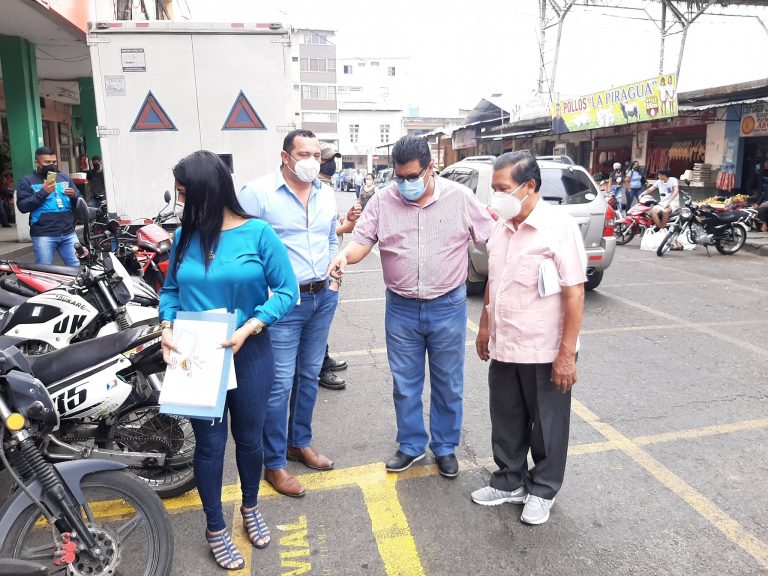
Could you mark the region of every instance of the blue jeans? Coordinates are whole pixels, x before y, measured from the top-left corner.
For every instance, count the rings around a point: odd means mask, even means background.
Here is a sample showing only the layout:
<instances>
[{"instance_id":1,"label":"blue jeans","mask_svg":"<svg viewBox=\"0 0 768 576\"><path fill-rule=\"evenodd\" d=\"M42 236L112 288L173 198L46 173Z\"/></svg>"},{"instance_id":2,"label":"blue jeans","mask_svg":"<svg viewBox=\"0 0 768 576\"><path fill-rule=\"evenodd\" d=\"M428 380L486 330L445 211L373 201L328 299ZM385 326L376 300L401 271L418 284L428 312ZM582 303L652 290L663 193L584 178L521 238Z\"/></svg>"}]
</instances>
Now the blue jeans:
<instances>
[{"instance_id":1,"label":"blue jeans","mask_svg":"<svg viewBox=\"0 0 768 576\"><path fill-rule=\"evenodd\" d=\"M49 265L53 264L57 250L65 265L72 266L78 266L79 262L74 247L79 241L75 233L61 236L32 236L31 238L36 259L36 264L42 264Z\"/></svg>"},{"instance_id":2,"label":"blue jeans","mask_svg":"<svg viewBox=\"0 0 768 576\"><path fill-rule=\"evenodd\" d=\"M642 188L630 188L630 189L627 195L627 199L626 206L628 210L632 206L633 200L639 200L639 197L642 192Z\"/></svg>"},{"instance_id":3,"label":"blue jeans","mask_svg":"<svg viewBox=\"0 0 768 576\"><path fill-rule=\"evenodd\" d=\"M226 529L221 500L224 457L228 435L227 428L227 411L231 418L231 429L236 449L236 459L241 485L243 507L256 507L263 460L263 450L262 439L267 402L274 378L274 364L269 334L266 330L258 335L249 337L235 356L235 366L237 381L237 388L228 392L223 418L214 422L203 419L190 419L195 434L196 446L194 457L194 468L196 483L206 517L208 530L214 532Z\"/></svg>"},{"instance_id":4,"label":"blue jeans","mask_svg":"<svg viewBox=\"0 0 768 576\"><path fill-rule=\"evenodd\" d=\"M398 431L397 440L401 451L411 456L418 456L424 452L429 438L424 426L422 394L425 377L425 352L428 357L430 376L430 448L437 457L452 454L460 441L462 413L464 366L467 315L465 286L461 285L443 296L426 301L403 297L390 290L386 290L386 306L385 323L387 352L394 385L394 401Z\"/></svg>"},{"instance_id":5,"label":"blue jeans","mask_svg":"<svg viewBox=\"0 0 768 576\"><path fill-rule=\"evenodd\" d=\"M275 381L268 401L266 422L264 428L264 466L269 470L286 468L286 454L288 446L302 448L310 446L312 441L312 417L318 391L318 379L322 366L331 323L338 303L338 292L326 288L316 293L301 292L299 303L285 316L270 328L275 365Z\"/></svg>"}]
</instances>

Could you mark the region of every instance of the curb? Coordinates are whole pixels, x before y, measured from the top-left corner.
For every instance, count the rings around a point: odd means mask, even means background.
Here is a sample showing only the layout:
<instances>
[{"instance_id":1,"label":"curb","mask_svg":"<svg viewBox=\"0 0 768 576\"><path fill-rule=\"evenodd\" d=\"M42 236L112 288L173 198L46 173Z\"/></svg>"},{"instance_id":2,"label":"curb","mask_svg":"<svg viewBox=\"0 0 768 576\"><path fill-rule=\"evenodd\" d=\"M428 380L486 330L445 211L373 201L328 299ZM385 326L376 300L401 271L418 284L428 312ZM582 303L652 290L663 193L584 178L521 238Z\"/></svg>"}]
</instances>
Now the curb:
<instances>
[{"instance_id":1,"label":"curb","mask_svg":"<svg viewBox=\"0 0 768 576\"><path fill-rule=\"evenodd\" d=\"M6 251L3 247L0 250L0 259L4 260L25 261L34 261L34 251L31 244L25 244L20 247L11 249Z\"/></svg>"},{"instance_id":2,"label":"curb","mask_svg":"<svg viewBox=\"0 0 768 576\"><path fill-rule=\"evenodd\" d=\"M768 244L751 244L748 242L744 245L743 250L752 254L760 256L768 256Z\"/></svg>"}]
</instances>

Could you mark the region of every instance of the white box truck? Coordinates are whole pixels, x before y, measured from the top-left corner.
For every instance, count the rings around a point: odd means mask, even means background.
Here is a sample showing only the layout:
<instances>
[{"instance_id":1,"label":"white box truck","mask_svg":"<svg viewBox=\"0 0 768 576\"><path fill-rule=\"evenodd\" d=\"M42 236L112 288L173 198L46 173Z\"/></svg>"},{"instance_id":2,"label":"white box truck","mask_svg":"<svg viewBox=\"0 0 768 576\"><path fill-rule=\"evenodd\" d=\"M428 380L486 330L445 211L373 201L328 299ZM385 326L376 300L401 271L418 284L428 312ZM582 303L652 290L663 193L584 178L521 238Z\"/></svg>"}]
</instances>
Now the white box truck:
<instances>
[{"instance_id":1,"label":"white box truck","mask_svg":"<svg viewBox=\"0 0 768 576\"><path fill-rule=\"evenodd\" d=\"M111 213L130 218L150 217L162 209L164 190L173 190L172 168L184 155L204 148L220 155L229 164L237 190L246 182L277 168L284 135L294 128L294 113L291 109L290 32L279 24L211 24L159 21L92 22L88 38L92 63L98 126L104 168L107 203Z\"/></svg>"}]
</instances>

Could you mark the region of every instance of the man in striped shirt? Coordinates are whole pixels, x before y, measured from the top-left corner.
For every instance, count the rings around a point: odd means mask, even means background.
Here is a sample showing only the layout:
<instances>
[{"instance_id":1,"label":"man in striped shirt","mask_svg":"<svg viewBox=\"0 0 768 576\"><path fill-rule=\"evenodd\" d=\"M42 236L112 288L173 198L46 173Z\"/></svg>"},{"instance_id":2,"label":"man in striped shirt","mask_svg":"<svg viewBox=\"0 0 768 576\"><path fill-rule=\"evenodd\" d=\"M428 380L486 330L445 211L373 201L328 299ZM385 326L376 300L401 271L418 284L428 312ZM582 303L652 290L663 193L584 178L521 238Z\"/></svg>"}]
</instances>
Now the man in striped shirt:
<instances>
[{"instance_id":1,"label":"man in striped shirt","mask_svg":"<svg viewBox=\"0 0 768 576\"><path fill-rule=\"evenodd\" d=\"M462 418L463 379L467 314L466 306L467 250L469 239L484 243L490 235L494 220L467 187L435 176L428 143L422 137L405 136L396 143L392 152L395 176L393 184L380 190L371 198L357 223L351 241L329 266L329 273L341 278L347 265L361 261L378 242L384 279L387 289L385 326L388 358L393 378L399 449L386 463L387 470L399 473L424 457L428 440L442 476L455 478L459 470L454 448L459 444ZM425 354L429 362L431 390L430 435L426 431L423 418L422 394L425 376Z\"/></svg>"}]
</instances>

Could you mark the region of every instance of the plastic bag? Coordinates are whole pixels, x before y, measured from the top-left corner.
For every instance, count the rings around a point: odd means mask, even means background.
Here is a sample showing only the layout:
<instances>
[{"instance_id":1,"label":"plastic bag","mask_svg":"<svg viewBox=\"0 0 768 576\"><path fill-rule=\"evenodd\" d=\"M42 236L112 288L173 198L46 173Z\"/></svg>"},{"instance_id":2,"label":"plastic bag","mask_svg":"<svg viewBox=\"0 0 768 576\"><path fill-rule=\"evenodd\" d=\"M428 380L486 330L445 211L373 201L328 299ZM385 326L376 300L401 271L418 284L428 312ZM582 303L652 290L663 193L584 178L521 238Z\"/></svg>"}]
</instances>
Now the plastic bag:
<instances>
[{"instance_id":1,"label":"plastic bag","mask_svg":"<svg viewBox=\"0 0 768 576\"><path fill-rule=\"evenodd\" d=\"M665 229L656 231L650 227L643 235L641 242L640 249L646 251L656 251L664 239L668 231Z\"/></svg>"}]
</instances>

